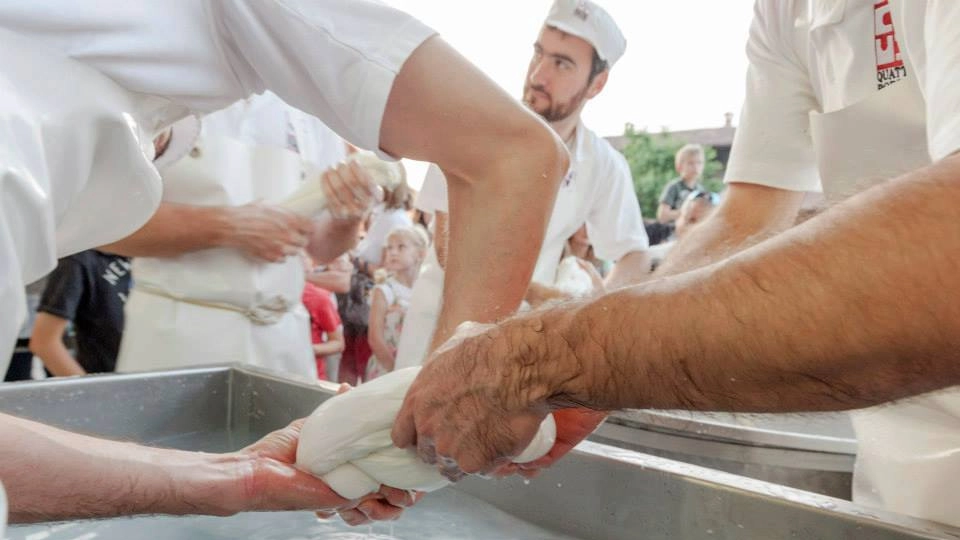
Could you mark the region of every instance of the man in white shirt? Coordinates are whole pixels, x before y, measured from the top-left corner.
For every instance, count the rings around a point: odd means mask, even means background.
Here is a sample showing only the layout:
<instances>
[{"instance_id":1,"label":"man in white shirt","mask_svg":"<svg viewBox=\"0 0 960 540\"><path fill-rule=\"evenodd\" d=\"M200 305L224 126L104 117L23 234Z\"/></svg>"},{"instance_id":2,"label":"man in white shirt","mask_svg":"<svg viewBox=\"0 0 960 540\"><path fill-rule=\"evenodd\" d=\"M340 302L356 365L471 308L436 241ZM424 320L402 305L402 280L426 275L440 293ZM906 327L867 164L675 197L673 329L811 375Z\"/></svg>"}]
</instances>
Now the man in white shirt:
<instances>
[{"instance_id":1,"label":"man in white shirt","mask_svg":"<svg viewBox=\"0 0 960 540\"><path fill-rule=\"evenodd\" d=\"M759 0L748 46L747 98L727 172L728 194L710 218L682 241L663 267L664 278L564 310L557 309L515 318L490 330L463 337L423 370L398 418L394 441L403 446L423 437L435 442L435 451L458 461L467 471L489 468L492 459L510 453L531 434L543 411L573 405L605 410L627 407L772 412L858 409L960 384L959 235L954 231L960 179L960 3L949 1L865 1ZM859 447L855 501L958 526L952 480L960 474L960 397L950 390L855 414ZM833 208L792 228L804 193L821 185ZM565 438L569 448L594 427L586 424ZM630 331L645 312L642 331ZM491 376L504 384L491 389Z\"/></svg>"},{"instance_id":2,"label":"man in white shirt","mask_svg":"<svg viewBox=\"0 0 960 540\"><path fill-rule=\"evenodd\" d=\"M566 241L585 223L589 240L599 258L616 262L606 281L610 289L638 279L649 271L648 243L628 164L619 152L583 124L581 114L587 102L600 94L606 84L612 67L625 51L626 41L612 17L596 3L573 0L556 0L552 6L536 40L523 87L523 102L544 119L565 142L571 154L571 169L561 185L532 279L540 285L553 285ZM397 354L398 367L422 364L426 357L440 307L444 260L435 253L429 255L424 271L416 284ZM448 207L444 175L433 165L429 170L417 203L421 210L436 213L434 250L444 251L447 241L446 227ZM433 340L434 347L442 341Z\"/></svg>"},{"instance_id":3,"label":"man in white shirt","mask_svg":"<svg viewBox=\"0 0 960 540\"><path fill-rule=\"evenodd\" d=\"M57 256L112 242L141 228L160 202L160 179L152 164L154 135L178 119L223 108L237 100L269 88L293 106L319 118L352 143L390 155L436 162L456 175L450 179L451 200L469 196L471 204L452 219L451 283L463 291L443 309L451 328L460 320L492 320L516 309L522 298L568 156L555 135L414 18L377 2L362 0L309 0L157 2L118 0L88 5L43 1L0 5L0 87L5 97L0 107L0 160L4 173L0 236L0 304L14 307L0 328L0 349L10 353L25 312L22 286L52 269ZM344 508L351 523L397 514L377 501L342 501L320 482L293 469L290 455L299 435L295 426L247 452L220 456L160 451L90 439L0 414L7 436L0 443L0 475L10 496L10 512L15 520L59 519L143 512L226 514L249 509ZM474 264L468 259L499 235L499 249L512 254L511 264ZM525 235L503 234L502 229L531 231Z\"/></svg>"}]
</instances>

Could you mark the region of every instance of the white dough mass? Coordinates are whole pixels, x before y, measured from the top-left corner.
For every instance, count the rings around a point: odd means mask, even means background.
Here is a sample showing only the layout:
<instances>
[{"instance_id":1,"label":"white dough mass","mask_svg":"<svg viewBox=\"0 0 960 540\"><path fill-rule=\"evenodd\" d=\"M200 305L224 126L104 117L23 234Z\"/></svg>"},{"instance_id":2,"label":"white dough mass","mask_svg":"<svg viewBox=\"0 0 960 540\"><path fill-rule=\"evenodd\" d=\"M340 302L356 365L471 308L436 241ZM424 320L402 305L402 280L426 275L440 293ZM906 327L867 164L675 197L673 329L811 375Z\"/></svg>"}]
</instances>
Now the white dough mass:
<instances>
[{"instance_id":1,"label":"white dough mass","mask_svg":"<svg viewBox=\"0 0 960 540\"><path fill-rule=\"evenodd\" d=\"M304 423L297 452L297 466L323 479L330 487L344 498L355 499L377 491L381 484L400 489L431 491L444 487L448 482L435 467L421 461L413 449L400 449L393 445L390 434L395 419L407 391L419 372L420 367L411 367L390 373L330 399L319 406ZM543 456L554 446L556 428L552 415L548 415L530 445L515 461L519 463L532 461Z\"/></svg>"},{"instance_id":2,"label":"white dough mass","mask_svg":"<svg viewBox=\"0 0 960 540\"><path fill-rule=\"evenodd\" d=\"M318 214L326 208L327 204L326 196L322 187L320 178L323 172L315 170L308 165L307 178L296 191L278 203L287 209L304 216L312 217ZM361 150L351 154L347 157L346 162L357 162L370 176L374 183L386 189L395 189L404 179L404 173L401 165L397 162L383 161L372 152Z\"/></svg>"}]
</instances>

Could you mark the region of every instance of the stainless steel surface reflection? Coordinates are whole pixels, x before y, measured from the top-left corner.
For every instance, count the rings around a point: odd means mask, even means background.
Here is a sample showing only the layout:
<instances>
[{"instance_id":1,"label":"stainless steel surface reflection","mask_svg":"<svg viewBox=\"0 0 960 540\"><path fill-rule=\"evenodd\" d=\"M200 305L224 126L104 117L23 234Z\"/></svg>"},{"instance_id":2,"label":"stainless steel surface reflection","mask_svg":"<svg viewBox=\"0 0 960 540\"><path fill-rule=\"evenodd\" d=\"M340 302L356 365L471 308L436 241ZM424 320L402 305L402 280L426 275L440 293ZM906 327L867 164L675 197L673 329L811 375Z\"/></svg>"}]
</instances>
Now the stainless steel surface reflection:
<instances>
[{"instance_id":1,"label":"stainless steel surface reflection","mask_svg":"<svg viewBox=\"0 0 960 540\"><path fill-rule=\"evenodd\" d=\"M849 500L851 496L852 475L856 451L856 443L849 416L845 413L796 415L709 413L681 411L630 410L613 413L590 440L681 461Z\"/></svg>"},{"instance_id":2,"label":"stainless steel surface reflection","mask_svg":"<svg viewBox=\"0 0 960 540\"><path fill-rule=\"evenodd\" d=\"M243 539L262 540L318 539L331 540L500 540L504 539L577 540L573 537L549 531L496 508L480 499L453 489L448 488L436 493L405 513L400 521L351 528L338 519L318 520L309 512L246 513L226 518L208 517L185 518L149 516L136 518L78 522L13 528L11 538L55 540L148 538L158 540L190 539L195 540Z\"/></svg>"},{"instance_id":3,"label":"stainless steel surface reflection","mask_svg":"<svg viewBox=\"0 0 960 540\"><path fill-rule=\"evenodd\" d=\"M373 530L347 527L337 521L319 522L309 512L244 514L228 518L202 517L145 517L13 527L7 533L13 539L109 540L122 538L273 539L519 539L688 540L802 538L839 538L855 540L960 539L960 531L857 506L846 501L595 442L585 442L559 463L528 484L517 478L496 481L473 478L431 495L390 529L388 523ZM214 368L0 385L0 410L84 432L179 448L218 451L235 449L309 412L336 392L333 385L287 379L261 370L233 367Z\"/></svg>"}]
</instances>

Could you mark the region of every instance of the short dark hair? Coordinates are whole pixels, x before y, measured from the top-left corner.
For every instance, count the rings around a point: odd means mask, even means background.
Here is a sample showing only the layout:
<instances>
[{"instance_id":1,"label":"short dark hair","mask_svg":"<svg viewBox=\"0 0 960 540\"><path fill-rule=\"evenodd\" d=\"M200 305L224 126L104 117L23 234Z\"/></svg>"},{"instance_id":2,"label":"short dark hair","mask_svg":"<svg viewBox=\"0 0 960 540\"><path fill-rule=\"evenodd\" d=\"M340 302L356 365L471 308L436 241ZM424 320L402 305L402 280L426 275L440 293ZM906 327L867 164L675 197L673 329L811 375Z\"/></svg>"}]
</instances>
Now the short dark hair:
<instances>
[{"instance_id":1,"label":"short dark hair","mask_svg":"<svg viewBox=\"0 0 960 540\"><path fill-rule=\"evenodd\" d=\"M594 46L590 74L587 81L589 85L595 78L598 75L608 68L608 62L600 57L598 52Z\"/></svg>"}]
</instances>

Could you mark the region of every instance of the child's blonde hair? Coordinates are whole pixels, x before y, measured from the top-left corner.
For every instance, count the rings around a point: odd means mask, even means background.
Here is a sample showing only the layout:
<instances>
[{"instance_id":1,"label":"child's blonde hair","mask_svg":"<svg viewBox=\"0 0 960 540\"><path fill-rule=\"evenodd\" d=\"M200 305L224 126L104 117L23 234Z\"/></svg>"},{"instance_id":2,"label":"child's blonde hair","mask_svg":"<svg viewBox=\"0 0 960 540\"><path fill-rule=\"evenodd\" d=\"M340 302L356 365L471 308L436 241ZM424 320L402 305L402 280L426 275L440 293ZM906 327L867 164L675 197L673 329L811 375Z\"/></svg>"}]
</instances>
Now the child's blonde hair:
<instances>
[{"instance_id":1,"label":"child's blonde hair","mask_svg":"<svg viewBox=\"0 0 960 540\"><path fill-rule=\"evenodd\" d=\"M705 160L705 149L699 144L690 143L685 145L678 150L675 155L675 167L679 167L682 161L691 156L698 156Z\"/></svg>"},{"instance_id":2,"label":"child's blonde hair","mask_svg":"<svg viewBox=\"0 0 960 540\"><path fill-rule=\"evenodd\" d=\"M386 238L387 243L391 238L398 237L402 237L410 241L419 252L419 262L422 263L426 255L426 252L429 245L429 236L423 227L419 225L401 226L392 229ZM381 268L374 272L374 277L375 283L379 284L384 282L389 276L387 271Z\"/></svg>"}]
</instances>

